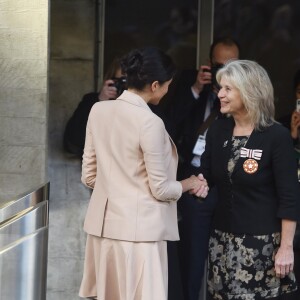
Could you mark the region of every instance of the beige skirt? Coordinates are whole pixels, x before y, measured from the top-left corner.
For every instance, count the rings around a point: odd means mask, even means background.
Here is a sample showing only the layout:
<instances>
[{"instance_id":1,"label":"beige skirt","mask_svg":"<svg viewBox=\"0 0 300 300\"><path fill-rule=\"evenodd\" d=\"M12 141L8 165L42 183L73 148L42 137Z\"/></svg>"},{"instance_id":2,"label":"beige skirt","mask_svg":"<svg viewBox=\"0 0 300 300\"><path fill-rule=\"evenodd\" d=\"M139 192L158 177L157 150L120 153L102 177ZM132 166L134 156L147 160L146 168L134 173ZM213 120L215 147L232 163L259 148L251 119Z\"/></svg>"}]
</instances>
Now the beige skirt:
<instances>
[{"instance_id":1,"label":"beige skirt","mask_svg":"<svg viewBox=\"0 0 300 300\"><path fill-rule=\"evenodd\" d=\"M80 289L79 296L85 298L94 298L100 300L167 300L168 273L167 258L167 246L166 241L152 242L132 242L115 240L88 235L87 237L84 268L83 277Z\"/></svg>"}]
</instances>

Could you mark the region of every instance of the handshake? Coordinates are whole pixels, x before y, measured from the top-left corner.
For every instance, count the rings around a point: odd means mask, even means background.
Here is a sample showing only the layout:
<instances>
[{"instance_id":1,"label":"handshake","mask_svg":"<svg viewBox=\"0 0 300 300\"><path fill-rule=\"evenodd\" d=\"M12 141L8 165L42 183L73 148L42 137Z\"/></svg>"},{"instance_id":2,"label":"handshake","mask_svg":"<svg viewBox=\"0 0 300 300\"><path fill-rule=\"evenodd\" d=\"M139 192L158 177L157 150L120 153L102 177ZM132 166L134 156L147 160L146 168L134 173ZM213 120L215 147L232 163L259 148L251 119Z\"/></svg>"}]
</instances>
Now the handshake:
<instances>
[{"instance_id":1,"label":"handshake","mask_svg":"<svg viewBox=\"0 0 300 300\"><path fill-rule=\"evenodd\" d=\"M209 189L208 185L206 180L201 173L197 176L193 175L186 179L181 181L181 183L183 188L183 192L189 191L188 192L191 194L195 195L195 196L200 198L204 198L207 196Z\"/></svg>"}]
</instances>

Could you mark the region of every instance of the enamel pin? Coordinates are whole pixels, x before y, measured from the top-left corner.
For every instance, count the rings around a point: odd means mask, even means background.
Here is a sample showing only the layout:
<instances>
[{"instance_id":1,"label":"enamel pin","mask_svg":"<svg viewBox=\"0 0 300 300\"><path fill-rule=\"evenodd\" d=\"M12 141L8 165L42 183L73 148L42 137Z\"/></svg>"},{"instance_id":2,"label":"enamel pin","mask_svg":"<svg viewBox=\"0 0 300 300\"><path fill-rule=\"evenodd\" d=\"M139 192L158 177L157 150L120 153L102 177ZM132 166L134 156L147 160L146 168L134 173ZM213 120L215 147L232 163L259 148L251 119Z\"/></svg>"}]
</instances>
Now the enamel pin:
<instances>
[{"instance_id":1,"label":"enamel pin","mask_svg":"<svg viewBox=\"0 0 300 300\"><path fill-rule=\"evenodd\" d=\"M240 151L240 157L247 158L248 158L243 164L243 168L246 173L251 174L255 173L258 169L258 165L259 167L257 160L260 160L262 155L262 152L264 151L257 149L249 149L242 147Z\"/></svg>"}]
</instances>

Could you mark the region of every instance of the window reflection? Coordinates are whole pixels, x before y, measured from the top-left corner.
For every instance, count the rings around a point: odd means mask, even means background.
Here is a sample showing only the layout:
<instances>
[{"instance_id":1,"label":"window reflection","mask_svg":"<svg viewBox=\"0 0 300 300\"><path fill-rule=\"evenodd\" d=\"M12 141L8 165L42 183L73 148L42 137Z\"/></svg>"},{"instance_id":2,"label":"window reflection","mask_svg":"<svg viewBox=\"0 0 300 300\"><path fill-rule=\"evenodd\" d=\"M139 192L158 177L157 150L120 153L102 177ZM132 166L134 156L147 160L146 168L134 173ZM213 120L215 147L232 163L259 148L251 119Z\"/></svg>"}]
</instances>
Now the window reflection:
<instances>
[{"instance_id":1,"label":"window reflection","mask_svg":"<svg viewBox=\"0 0 300 300\"><path fill-rule=\"evenodd\" d=\"M255 60L266 68L270 75L274 86L276 102L276 112L278 118L294 110L295 105L292 90L293 76L295 72L300 66L300 42L299 38L300 32L300 1L290 0L275 0L271 1L265 0L215 0L214 37L228 35L233 37L240 43L241 47L242 58Z\"/></svg>"},{"instance_id":2,"label":"window reflection","mask_svg":"<svg viewBox=\"0 0 300 300\"><path fill-rule=\"evenodd\" d=\"M178 68L195 68L196 64L197 38L197 14L198 0L186 1L174 1L170 0L166 1L142 1L138 0L126 1L106 1L105 24L104 63L105 61L104 72L114 57L122 55L133 48L151 45L156 46L162 49L172 56Z\"/></svg>"}]
</instances>

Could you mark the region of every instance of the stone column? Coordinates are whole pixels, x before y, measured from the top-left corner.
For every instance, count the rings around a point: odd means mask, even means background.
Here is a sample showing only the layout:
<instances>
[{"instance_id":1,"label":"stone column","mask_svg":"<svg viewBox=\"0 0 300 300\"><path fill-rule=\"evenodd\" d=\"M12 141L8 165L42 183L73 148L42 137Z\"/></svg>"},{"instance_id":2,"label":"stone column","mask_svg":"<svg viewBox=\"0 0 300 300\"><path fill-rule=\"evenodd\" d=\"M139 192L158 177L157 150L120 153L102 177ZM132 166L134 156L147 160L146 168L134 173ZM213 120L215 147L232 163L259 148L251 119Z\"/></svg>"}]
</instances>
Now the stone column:
<instances>
[{"instance_id":1,"label":"stone column","mask_svg":"<svg viewBox=\"0 0 300 300\"><path fill-rule=\"evenodd\" d=\"M47 180L47 117L48 95L48 28L49 4L47 0L1 0L0 5L0 133L0 201L5 201L34 188Z\"/></svg>"}]
</instances>

